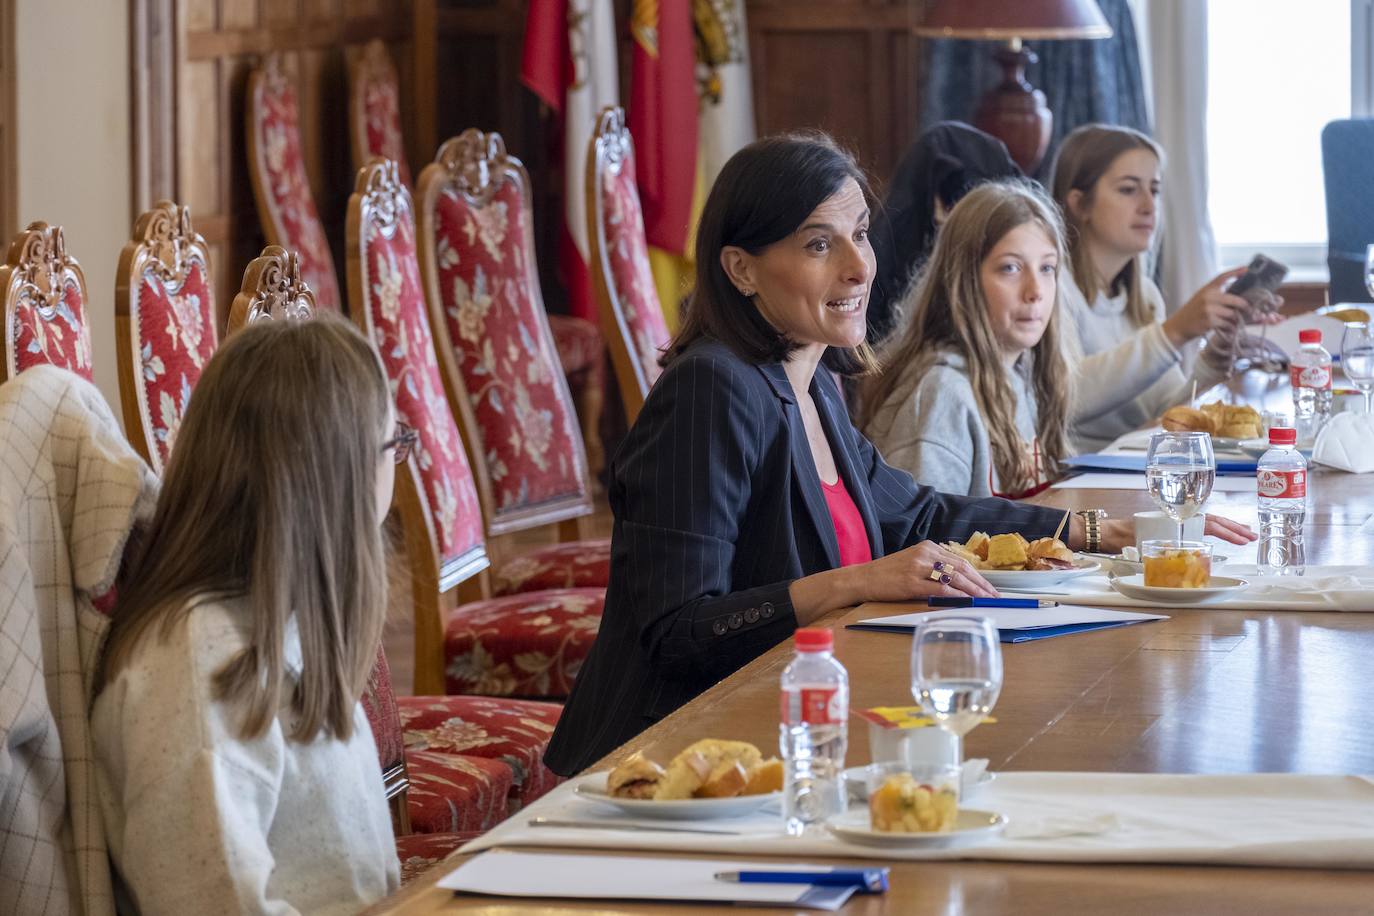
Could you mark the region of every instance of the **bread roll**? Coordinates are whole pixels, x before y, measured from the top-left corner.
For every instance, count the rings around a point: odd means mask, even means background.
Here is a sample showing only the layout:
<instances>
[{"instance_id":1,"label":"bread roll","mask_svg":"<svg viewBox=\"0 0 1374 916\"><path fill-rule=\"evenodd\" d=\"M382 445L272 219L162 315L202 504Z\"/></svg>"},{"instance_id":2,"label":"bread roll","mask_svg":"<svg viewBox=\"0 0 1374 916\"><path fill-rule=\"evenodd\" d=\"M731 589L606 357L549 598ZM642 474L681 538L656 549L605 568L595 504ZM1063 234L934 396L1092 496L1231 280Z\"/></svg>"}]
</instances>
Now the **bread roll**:
<instances>
[{"instance_id":1,"label":"bread roll","mask_svg":"<svg viewBox=\"0 0 1374 916\"><path fill-rule=\"evenodd\" d=\"M696 794L721 765L730 762L738 762L746 771L760 761L761 754L757 747L747 742L712 739L703 739L694 743L673 758L653 797L657 800L686 799Z\"/></svg>"},{"instance_id":2,"label":"bread roll","mask_svg":"<svg viewBox=\"0 0 1374 916\"><path fill-rule=\"evenodd\" d=\"M1072 563L1074 558L1072 551L1059 539L1046 537L1038 539L1030 543L1027 553L1030 558L1050 558Z\"/></svg>"},{"instance_id":3,"label":"bread roll","mask_svg":"<svg viewBox=\"0 0 1374 916\"><path fill-rule=\"evenodd\" d=\"M665 771L661 766L645 757L642 752L636 751L620 762L610 773L607 778L607 793L616 797L644 799L652 798Z\"/></svg>"},{"instance_id":4,"label":"bread roll","mask_svg":"<svg viewBox=\"0 0 1374 916\"><path fill-rule=\"evenodd\" d=\"M743 793L748 781L745 769L736 759L722 763L712 772L696 793L696 797L709 798L721 798L734 797Z\"/></svg>"},{"instance_id":5,"label":"bread roll","mask_svg":"<svg viewBox=\"0 0 1374 916\"><path fill-rule=\"evenodd\" d=\"M1216 428L1211 418L1205 412L1189 407L1180 405L1167 410L1162 417L1162 426L1167 431L1194 431L1214 433Z\"/></svg>"},{"instance_id":6,"label":"bread roll","mask_svg":"<svg viewBox=\"0 0 1374 916\"><path fill-rule=\"evenodd\" d=\"M758 763L748 771L746 784L741 794L748 795L761 794L782 791L784 774L782 761L778 758L774 757Z\"/></svg>"}]
</instances>

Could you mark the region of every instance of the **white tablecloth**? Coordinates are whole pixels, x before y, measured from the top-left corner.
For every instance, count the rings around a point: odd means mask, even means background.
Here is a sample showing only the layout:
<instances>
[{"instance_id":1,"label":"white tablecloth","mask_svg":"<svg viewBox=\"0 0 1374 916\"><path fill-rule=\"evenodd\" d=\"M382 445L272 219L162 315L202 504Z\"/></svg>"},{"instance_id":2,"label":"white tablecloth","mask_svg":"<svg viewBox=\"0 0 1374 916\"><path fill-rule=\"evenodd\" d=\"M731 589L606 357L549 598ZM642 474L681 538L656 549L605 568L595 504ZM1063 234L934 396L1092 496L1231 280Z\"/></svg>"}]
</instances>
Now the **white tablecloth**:
<instances>
[{"instance_id":1,"label":"white tablecloth","mask_svg":"<svg viewBox=\"0 0 1374 916\"><path fill-rule=\"evenodd\" d=\"M576 797L569 782L462 849L468 853L499 846L556 846L635 850L671 850L744 856L839 857L904 860L957 859L1125 863L1181 863L1323 868L1374 869L1374 781L1366 777L1283 774L1189 775L1006 772L965 803L969 807L999 812L1010 818L1005 836L982 845L950 850L883 848L845 843L823 831L802 837L785 836L777 808L743 818L692 823L664 822L664 826L699 826L742 831L737 835L615 831L612 826L621 815L613 809ZM605 823L607 829L532 828L527 822L538 817ZM581 779L604 780L604 774L592 774Z\"/></svg>"},{"instance_id":2,"label":"white tablecloth","mask_svg":"<svg viewBox=\"0 0 1374 916\"><path fill-rule=\"evenodd\" d=\"M1245 579L1250 584L1247 589L1224 599L1195 606L1204 609L1242 610L1347 611L1374 612L1374 568L1363 566L1308 567L1304 576L1260 576L1253 564L1224 563L1213 566L1214 575ZM1080 578L1047 588L1041 596L1067 604L1145 609L1191 607L1195 605L1170 605L1140 601L1127 597L1112 589L1105 573ZM1016 592L1014 597L1036 597L1035 593Z\"/></svg>"}]
</instances>

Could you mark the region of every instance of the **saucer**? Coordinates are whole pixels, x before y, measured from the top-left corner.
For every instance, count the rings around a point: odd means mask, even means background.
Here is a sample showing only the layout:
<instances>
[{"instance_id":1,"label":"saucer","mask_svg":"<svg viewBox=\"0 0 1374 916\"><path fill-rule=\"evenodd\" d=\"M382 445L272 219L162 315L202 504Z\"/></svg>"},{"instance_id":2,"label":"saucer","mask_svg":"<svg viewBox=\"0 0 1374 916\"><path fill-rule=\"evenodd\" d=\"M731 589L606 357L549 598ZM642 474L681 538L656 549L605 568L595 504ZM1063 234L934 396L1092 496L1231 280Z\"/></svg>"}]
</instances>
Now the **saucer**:
<instances>
[{"instance_id":1,"label":"saucer","mask_svg":"<svg viewBox=\"0 0 1374 916\"><path fill-rule=\"evenodd\" d=\"M1249 584L1247 580L1214 575L1210 577L1206 586L1201 588L1175 588L1143 585L1143 573L1129 576L1109 578L1109 582L1112 588L1124 596L1146 602L1172 604L1198 604L1222 599L1245 590Z\"/></svg>"},{"instance_id":2,"label":"saucer","mask_svg":"<svg viewBox=\"0 0 1374 916\"><path fill-rule=\"evenodd\" d=\"M959 809L953 829L942 833L902 833L878 831L871 828L869 811L866 807L851 809L827 822L826 827L834 835L849 842L872 846L910 848L943 849L974 845L988 841L1000 835L1008 823L1007 817L999 813L974 809Z\"/></svg>"}]
</instances>

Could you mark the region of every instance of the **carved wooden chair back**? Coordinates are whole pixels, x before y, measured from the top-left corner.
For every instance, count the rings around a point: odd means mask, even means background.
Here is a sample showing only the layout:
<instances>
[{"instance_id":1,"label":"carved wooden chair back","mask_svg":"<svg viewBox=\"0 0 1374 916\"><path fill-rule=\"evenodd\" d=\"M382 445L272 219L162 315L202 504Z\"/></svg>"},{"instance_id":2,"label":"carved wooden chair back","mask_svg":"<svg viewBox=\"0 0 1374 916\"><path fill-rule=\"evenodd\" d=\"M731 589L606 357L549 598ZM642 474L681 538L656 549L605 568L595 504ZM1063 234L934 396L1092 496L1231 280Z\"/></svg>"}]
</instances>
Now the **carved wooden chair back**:
<instances>
[{"instance_id":1,"label":"carved wooden chair back","mask_svg":"<svg viewBox=\"0 0 1374 916\"><path fill-rule=\"evenodd\" d=\"M566 521L592 512L590 475L578 420L547 318L537 273L529 179L520 161L507 155L501 135L471 129L441 145L435 160L422 171L418 193L419 260L445 388L460 423L490 537Z\"/></svg>"},{"instance_id":2,"label":"carved wooden chair back","mask_svg":"<svg viewBox=\"0 0 1374 916\"><path fill-rule=\"evenodd\" d=\"M476 486L459 431L444 390L418 264L411 195L400 182L394 162L376 157L360 170L349 203L346 229L348 284L352 316L380 352L392 388L398 420L415 429L419 437L410 459L415 476L399 474L396 498L401 514L411 572L416 631L415 693L444 694L444 622L440 597L467 583L465 597L473 597L474 577L489 566Z\"/></svg>"},{"instance_id":3,"label":"carved wooden chair back","mask_svg":"<svg viewBox=\"0 0 1374 916\"><path fill-rule=\"evenodd\" d=\"M245 271L240 291L235 297L231 306L226 328L226 335L231 334L250 323L259 320L305 320L313 316L317 310L313 292L301 277L298 254L270 244L250 263Z\"/></svg>"},{"instance_id":4,"label":"carved wooden chair back","mask_svg":"<svg viewBox=\"0 0 1374 916\"><path fill-rule=\"evenodd\" d=\"M352 153L355 166L360 168L375 156L396 161L400 181L408 187L412 186L410 171L407 164L400 114L400 95L397 74L385 44L378 38L367 43L350 65L349 121Z\"/></svg>"},{"instance_id":5,"label":"carved wooden chair back","mask_svg":"<svg viewBox=\"0 0 1374 916\"><path fill-rule=\"evenodd\" d=\"M0 288L4 295L4 358L0 368L0 383L31 366L49 364L70 370L93 382L92 351L88 318L86 313L87 287L81 267L67 252L61 227L37 220L15 236L9 247L6 262L0 269Z\"/></svg>"},{"instance_id":6,"label":"carved wooden chair back","mask_svg":"<svg viewBox=\"0 0 1374 916\"><path fill-rule=\"evenodd\" d=\"M118 264L115 292L117 354L120 390L126 433L131 443L159 476L166 464L195 385L217 345L216 315L206 242L192 227L188 208L163 199L137 220L131 240L125 245Z\"/></svg>"},{"instance_id":7,"label":"carved wooden chair back","mask_svg":"<svg viewBox=\"0 0 1374 916\"><path fill-rule=\"evenodd\" d=\"M660 375L659 352L670 340L651 269L641 207L636 184L633 145L621 107L608 106L601 112L589 144L586 185L592 277L600 311L602 330L616 373L629 423L633 423L653 382Z\"/></svg>"},{"instance_id":8,"label":"carved wooden chair back","mask_svg":"<svg viewBox=\"0 0 1374 916\"><path fill-rule=\"evenodd\" d=\"M298 253L301 274L314 293L319 308L340 311L342 307L333 258L310 189L302 152L299 111L295 89L280 54L270 54L249 76L246 105L248 165L257 208L267 242Z\"/></svg>"}]
</instances>

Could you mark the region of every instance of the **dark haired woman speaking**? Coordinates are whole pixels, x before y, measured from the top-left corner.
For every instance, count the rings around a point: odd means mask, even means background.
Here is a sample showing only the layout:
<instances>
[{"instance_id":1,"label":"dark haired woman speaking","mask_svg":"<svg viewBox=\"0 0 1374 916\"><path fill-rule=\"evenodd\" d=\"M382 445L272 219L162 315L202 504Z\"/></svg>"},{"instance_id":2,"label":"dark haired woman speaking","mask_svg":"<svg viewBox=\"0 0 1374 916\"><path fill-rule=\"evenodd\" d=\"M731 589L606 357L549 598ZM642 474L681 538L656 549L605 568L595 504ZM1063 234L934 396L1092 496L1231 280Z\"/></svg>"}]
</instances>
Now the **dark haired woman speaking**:
<instances>
[{"instance_id":1,"label":"dark haired woman speaking","mask_svg":"<svg viewBox=\"0 0 1374 916\"><path fill-rule=\"evenodd\" d=\"M609 498L614 515L611 578L598 639L580 674L544 759L555 772L567 775L581 770L793 633L835 610L872 600L905 600L932 595L995 595L979 573L934 542L982 531L1050 535L1060 521L1060 512L999 500L947 496L918 485L904 472L890 468L851 423L831 372L815 370L822 362L841 373L862 373L873 363L865 342L865 310L875 265L868 238L869 204L864 178L852 159L824 137L782 136L755 142L728 161L708 196L697 233L697 281L683 327L664 358L665 368L612 464ZM1103 526L1104 544L1124 544L1130 533L1120 522ZM1069 541L1083 547L1082 521L1075 518Z\"/></svg>"}]
</instances>

